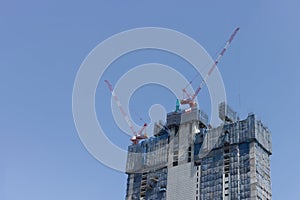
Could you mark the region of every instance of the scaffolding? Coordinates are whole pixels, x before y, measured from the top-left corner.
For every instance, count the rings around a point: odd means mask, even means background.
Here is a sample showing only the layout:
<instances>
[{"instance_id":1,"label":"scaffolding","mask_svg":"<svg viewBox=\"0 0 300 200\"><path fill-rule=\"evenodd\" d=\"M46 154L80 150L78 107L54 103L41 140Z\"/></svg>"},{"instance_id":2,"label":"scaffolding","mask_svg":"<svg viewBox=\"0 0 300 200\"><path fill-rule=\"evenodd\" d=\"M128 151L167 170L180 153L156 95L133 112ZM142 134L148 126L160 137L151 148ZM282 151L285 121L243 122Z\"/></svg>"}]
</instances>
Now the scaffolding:
<instances>
[{"instance_id":1,"label":"scaffolding","mask_svg":"<svg viewBox=\"0 0 300 200\"><path fill-rule=\"evenodd\" d=\"M201 111L193 108L187 111L178 111L167 114L167 124L160 122L156 123L154 130L154 136L137 144L128 146L128 154L126 170L128 175L126 200L137 199L194 199L198 200L211 199L235 199L239 200L248 199L259 199L268 200L272 199L271 188L270 165L270 156L272 153L271 133L254 114L249 114L245 120L238 120L235 113L230 107L225 104L220 104L220 118L226 119L223 124L215 128L207 129L207 115Z\"/></svg>"}]
</instances>

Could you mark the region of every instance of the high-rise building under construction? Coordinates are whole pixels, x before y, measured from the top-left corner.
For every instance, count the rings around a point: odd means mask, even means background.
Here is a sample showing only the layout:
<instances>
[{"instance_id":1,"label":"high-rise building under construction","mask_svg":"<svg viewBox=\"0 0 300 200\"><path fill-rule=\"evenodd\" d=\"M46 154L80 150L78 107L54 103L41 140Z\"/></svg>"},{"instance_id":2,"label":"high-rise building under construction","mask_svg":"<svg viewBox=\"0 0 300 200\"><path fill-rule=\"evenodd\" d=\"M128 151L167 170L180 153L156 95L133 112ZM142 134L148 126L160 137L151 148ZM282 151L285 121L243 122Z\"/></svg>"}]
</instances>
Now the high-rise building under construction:
<instances>
[{"instance_id":1,"label":"high-rise building under construction","mask_svg":"<svg viewBox=\"0 0 300 200\"><path fill-rule=\"evenodd\" d=\"M128 148L128 153L126 171L128 175L126 197L127 200L137 200L141 199L150 200L164 199L169 200L224 200L260 199L267 200L272 198L270 173L271 137L270 132L254 114L249 114L247 118L242 120L236 118L236 113L224 103L221 103L219 109L219 115L223 122L220 126L213 128L209 127L207 115L203 112L195 107L187 110L177 110L167 115L166 123L157 122L154 129L154 136L131 145Z\"/></svg>"}]
</instances>

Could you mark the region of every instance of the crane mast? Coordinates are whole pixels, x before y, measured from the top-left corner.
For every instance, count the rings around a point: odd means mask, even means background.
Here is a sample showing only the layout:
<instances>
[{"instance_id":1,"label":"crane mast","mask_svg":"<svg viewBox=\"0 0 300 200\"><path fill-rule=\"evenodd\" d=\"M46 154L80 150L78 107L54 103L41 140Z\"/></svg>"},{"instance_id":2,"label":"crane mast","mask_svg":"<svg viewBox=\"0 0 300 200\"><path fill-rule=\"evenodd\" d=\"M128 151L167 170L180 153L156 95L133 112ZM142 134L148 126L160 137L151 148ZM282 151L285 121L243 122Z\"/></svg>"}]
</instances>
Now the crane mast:
<instances>
[{"instance_id":1,"label":"crane mast","mask_svg":"<svg viewBox=\"0 0 300 200\"><path fill-rule=\"evenodd\" d=\"M186 88L182 89L183 93L188 97L185 99L183 99L179 102L182 104L189 104L190 108L198 106L197 105L195 101L194 101L196 97L205 84L207 80L210 76L218 64L220 60L223 56L230 45L232 41L236 35L240 28L239 27L234 30L234 31L227 42L226 43L221 52L216 59L211 67L209 71L205 76L201 83L198 87L193 95L188 94L186 90ZM191 85L191 82L190 83Z\"/></svg>"}]
</instances>

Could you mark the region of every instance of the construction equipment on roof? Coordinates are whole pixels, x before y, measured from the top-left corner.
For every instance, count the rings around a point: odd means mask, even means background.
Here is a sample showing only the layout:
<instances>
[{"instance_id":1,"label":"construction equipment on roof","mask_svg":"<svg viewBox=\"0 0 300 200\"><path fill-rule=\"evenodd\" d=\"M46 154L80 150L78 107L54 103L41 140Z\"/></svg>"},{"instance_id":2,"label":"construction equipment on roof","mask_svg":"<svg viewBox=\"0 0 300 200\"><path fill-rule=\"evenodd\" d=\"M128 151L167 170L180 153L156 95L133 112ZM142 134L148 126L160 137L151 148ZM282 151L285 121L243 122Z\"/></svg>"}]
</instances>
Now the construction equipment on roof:
<instances>
[{"instance_id":1,"label":"construction equipment on roof","mask_svg":"<svg viewBox=\"0 0 300 200\"><path fill-rule=\"evenodd\" d=\"M184 88L182 89L183 93L183 94L187 96L187 98L181 100L180 103L183 104L189 104L190 108L198 106L197 105L197 102L196 104L195 99L198 94L205 84L207 80L210 76L216 67L222 57L231 43L235 36L239 30L239 27L235 29L233 33L230 37L228 41L226 43L221 52L216 59L211 67L209 71L204 78L201 83L198 87L193 95L188 94L188 93L186 90L186 89L190 84L191 86L192 81Z\"/></svg>"},{"instance_id":2,"label":"construction equipment on roof","mask_svg":"<svg viewBox=\"0 0 300 200\"><path fill-rule=\"evenodd\" d=\"M137 132L135 130L133 126L133 124L129 118L127 114L123 108L119 99L114 91L113 87L109 81L107 80L105 80L105 82L107 85L112 94L113 97L126 122L131 130L131 131L133 134L133 135L130 140L134 143L132 144L138 144L140 140L148 138L145 132L143 134L143 130L144 132L147 126L147 123L144 123L143 127Z\"/></svg>"}]
</instances>

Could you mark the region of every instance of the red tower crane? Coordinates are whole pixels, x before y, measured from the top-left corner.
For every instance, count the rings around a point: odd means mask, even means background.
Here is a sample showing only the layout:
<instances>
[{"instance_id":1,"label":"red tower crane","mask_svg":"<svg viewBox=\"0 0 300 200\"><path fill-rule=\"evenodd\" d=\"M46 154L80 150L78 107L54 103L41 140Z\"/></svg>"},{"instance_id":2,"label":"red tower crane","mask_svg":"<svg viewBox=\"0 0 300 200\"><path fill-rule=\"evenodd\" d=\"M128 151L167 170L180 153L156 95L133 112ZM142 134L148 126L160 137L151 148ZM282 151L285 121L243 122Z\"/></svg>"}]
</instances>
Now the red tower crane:
<instances>
[{"instance_id":1,"label":"red tower crane","mask_svg":"<svg viewBox=\"0 0 300 200\"><path fill-rule=\"evenodd\" d=\"M201 83L198 87L193 95L188 94L186 90L186 88L190 85L192 81L184 88L181 90L184 92L182 93L188 97L185 99L180 100L180 103L183 104L189 104L190 108L198 106L197 105L195 101L195 99L198 94L205 84L207 80L210 76L216 67L222 57L230 45L235 36L239 30L240 29L239 27L234 30L234 31L227 42L226 43L221 52L216 59L211 67L209 71L204 78Z\"/></svg>"},{"instance_id":2,"label":"red tower crane","mask_svg":"<svg viewBox=\"0 0 300 200\"><path fill-rule=\"evenodd\" d=\"M135 130L133 126L133 124L127 114L123 108L119 99L114 91L113 87L108 80L105 80L105 82L110 90L115 101L120 110L120 111L129 127L130 128L132 133L133 133L133 137L130 139L133 143L134 144L138 144L140 140L148 138L146 134L142 132L146 129L147 125L147 123L145 123L141 129L137 132Z\"/></svg>"}]
</instances>

